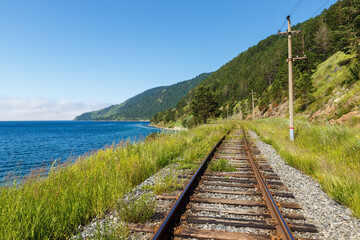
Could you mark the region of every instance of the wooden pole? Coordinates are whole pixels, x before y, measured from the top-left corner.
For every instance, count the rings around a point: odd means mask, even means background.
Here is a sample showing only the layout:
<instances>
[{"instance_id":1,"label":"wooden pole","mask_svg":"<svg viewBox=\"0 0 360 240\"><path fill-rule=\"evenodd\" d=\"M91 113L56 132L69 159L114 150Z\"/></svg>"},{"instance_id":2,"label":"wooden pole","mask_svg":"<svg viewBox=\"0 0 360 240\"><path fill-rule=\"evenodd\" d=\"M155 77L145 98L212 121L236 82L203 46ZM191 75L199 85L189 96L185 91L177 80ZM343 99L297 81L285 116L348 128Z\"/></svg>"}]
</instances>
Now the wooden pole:
<instances>
[{"instance_id":1,"label":"wooden pole","mask_svg":"<svg viewBox=\"0 0 360 240\"><path fill-rule=\"evenodd\" d=\"M290 16L287 17L288 23L288 31L290 34L288 34L288 60L289 80L289 129L290 141L294 141L294 118L293 99L293 64L292 53L291 36L291 27Z\"/></svg>"},{"instance_id":2,"label":"wooden pole","mask_svg":"<svg viewBox=\"0 0 360 240\"><path fill-rule=\"evenodd\" d=\"M255 120L255 116L254 107L254 98L253 93L254 93L252 88L252 108L253 112L252 110L253 120Z\"/></svg>"},{"instance_id":3,"label":"wooden pole","mask_svg":"<svg viewBox=\"0 0 360 240\"><path fill-rule=\"evenodd\" d=\"M291 25L290 16L287 16L288 24L288 31L286 32L278 32L278 35L287 35L288 37L288 57L287 62L288 60L289 80L289 132L290 140L294 142L294 110L293 103L294 99L293 94L293 61L296 60L302 59L306 59L308 57L299 57L293 58L292 55L292 47L291 42L292 34L302 33L300 32L302 31L291 31Z\"/></svg>"}]
</instances>

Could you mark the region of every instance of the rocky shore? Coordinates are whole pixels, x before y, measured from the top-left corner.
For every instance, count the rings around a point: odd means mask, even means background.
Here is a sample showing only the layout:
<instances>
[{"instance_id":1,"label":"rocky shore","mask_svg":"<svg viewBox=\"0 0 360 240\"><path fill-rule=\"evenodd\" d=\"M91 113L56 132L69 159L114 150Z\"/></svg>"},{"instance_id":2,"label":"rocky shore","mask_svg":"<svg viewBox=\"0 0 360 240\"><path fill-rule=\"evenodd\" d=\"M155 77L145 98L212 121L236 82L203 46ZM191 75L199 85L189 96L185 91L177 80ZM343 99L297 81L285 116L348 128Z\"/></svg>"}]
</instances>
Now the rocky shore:
<instances>
[{"instance_id":1,"label":"rocky shore","mask_svg":"<svg viewBox=\"0 0 360 240\"><path fill-rule=\"evenodd\" d=\"M157 128L166 130L175 131L186 131L189 129L185 128L176 126L172 128L165 127L156 125L149 124L148 126Z\"/></svg>"}]
</instances>

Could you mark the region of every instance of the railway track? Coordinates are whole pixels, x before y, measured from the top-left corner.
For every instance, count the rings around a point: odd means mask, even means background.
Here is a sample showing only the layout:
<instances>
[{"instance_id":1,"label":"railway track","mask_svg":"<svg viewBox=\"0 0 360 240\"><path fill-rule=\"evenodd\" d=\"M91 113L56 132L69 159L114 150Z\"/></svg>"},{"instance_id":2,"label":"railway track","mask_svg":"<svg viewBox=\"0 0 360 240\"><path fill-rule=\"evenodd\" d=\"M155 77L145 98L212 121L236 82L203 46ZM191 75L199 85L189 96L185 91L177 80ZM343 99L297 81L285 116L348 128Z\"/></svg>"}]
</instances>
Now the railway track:
<instances>
[{"instance_id":1,"label":"railway track","mask_svg":"<svg viewBox=\"0 0 360 240\"><path fill-rule=\"evenodd\" d=\"M153 239L263 239L313 239L313 234L318 232L315 226L307 223L305 217L299 213L301 206L297 204L293 196L265 160L261 159L259 152L255 147L249 144L245 134L241 129L227 134L212 150L195 173L188 173L181 177L188 179L185 189L176 195L157 195L157 211L151 223L145 224L129 224L129 230L145 233L144 238ZM233 166L233 172L212 172L206 169L210 161L219 161L224 159Z\"/></svg>"}]
</instances>

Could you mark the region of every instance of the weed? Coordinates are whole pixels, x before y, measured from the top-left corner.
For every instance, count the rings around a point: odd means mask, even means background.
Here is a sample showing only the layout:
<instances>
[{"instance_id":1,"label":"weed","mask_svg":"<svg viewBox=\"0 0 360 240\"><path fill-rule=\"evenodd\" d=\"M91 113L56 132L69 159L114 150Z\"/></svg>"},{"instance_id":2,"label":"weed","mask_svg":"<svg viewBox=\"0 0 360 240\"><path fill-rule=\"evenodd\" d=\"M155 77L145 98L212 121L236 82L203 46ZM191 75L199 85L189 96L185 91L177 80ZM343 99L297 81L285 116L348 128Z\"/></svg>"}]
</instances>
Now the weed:
<instances>
[{"instance_id":1,"label":"weed","mask_svg":"<svg viewBox=\"0 0 360 240\"><path fill-rule=\"evenodd\" d=\"M133 197L126 201L122 200L119 204L118 210L120 218L124 221L129 222L139 222L143 223L145 222L152 217L155 212L156 205L156 201L154 195L149 193L145 194L144 194L138 198L137 199Z\"/></svg>"},{"instance_id":2,"label":"weed","mask_svg":"<svg viewBox=\"0 0 360 240\"><path fill-rule=\"evenodd\" d=\"M95 228L95 232L92 238L90 239L99 240L123 240L127 239L129 232L125 224L121 223L118 225L112 225L107 222L102 223L96 224Z\"/></svg>"},{"instance_id":3,"label":"weed","mask_svg":"<svg viewBox=\"0 0 360 240\"><path fill-rule=\"evenodd\" d=\"M180 189L182 189L183 181L184 180L179 181L177 177L179 175L178 173L174 171L170 171L170 173L166 174L163 178L157 179L155 182L154 189L154 193L158 195L165 192L170 193Z\"/></svg>"},{"instance_id":4,"label":"weed","mask_svg":"<svg viewBox=\"0 0 360 240\"><path fill-rule=\"evenodd\" d=\"M140 188L145 191L153 191L154 190L154 186L152 185L144 185Z\"/></svg>"},{"instance_id":5,"label":"weed","mask_svg":"<svg viewBox=\"0 0 360 240\"><path fill-rule=\"evenodd\" d=\"M198 164L184 163L182 164L177 168L182 169L190 169L195 170L199 167Z\"/></svg>"},{"instance_id":6,"label":"weed","mask_svg":"<svg viewBox=\"0 0 360 240\"><path fill-rule=\"evenodd\" d=\"M227 159L221 158L220 159L212 161L209 166L210 170L211 171L228 172L236 171L236 168L231 165Z\"/></svg>"}]
</instances>

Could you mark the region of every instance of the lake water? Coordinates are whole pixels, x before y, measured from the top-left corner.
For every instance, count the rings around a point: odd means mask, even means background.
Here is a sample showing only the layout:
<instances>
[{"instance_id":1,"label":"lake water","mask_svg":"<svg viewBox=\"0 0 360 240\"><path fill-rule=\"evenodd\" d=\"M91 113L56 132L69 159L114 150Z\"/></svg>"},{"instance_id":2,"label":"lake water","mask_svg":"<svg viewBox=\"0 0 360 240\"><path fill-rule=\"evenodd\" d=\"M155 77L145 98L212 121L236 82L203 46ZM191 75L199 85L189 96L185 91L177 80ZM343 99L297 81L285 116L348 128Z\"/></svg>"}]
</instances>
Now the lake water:
<instances>
[{"instance_id":1,"label":"lake water","mask_svg":"<svg viewBox=\"0 0 360 240\"><path fill-rule=\"evenodd\" d=\"M144 139L145 136L153 132L159 131L158 129L148 126L149 122L106 122L84 121L28 121L26 122L0 122L0 182L10 173L14 174L21 177L27 174L32 170L43 166L47 168L51 165L54 160L66 161L70 157L74 157L82 155L90 151L102 148L107 145L116 144L123 140L135 141Z\"/></svg>"}]
</instances>

